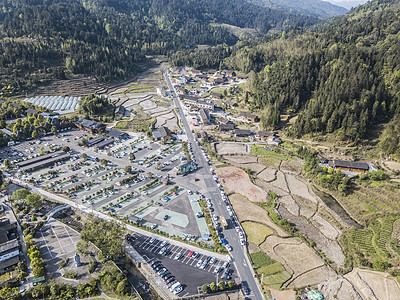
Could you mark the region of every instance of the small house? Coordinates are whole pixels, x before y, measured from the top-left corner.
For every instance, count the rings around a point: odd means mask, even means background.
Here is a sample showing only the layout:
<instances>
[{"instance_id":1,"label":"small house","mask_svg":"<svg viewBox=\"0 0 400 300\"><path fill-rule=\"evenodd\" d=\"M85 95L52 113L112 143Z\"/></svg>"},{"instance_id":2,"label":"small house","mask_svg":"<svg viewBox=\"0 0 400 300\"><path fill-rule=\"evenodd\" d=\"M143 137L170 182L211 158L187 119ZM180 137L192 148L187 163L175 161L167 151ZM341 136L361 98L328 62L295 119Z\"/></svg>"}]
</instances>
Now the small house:
<instances>
[{"instance_id":1,"label":"small house","mask_svg":"<svg viewBox=\"0 0 400 300\"><path fill-rule=\"evenodd\" d=\"M251 130L243 129L236 129L234 133L236 137L249 137L251 134L252 133Z\"/></svg>"},{"instance_id":2,"label":"small house","mask_svg":"<svg viewBox=\"0 0 400 300\"><path fill-rule=\"evenodd\" d=\"M120 117L124 117L126 111L125 107L124 107L121 105L118 106L118 108L117 106L114 114L116 118Z\"/></svg>"},{"instance_id":3,"label":"small house","mask_svg":"<svg viewBox=\"0 0 400 300\"><path fill-rule=\"evenodd\" d=\"M220 93L212 93L211 96L214 100L215 99L219 100L223 98L223 95Z\"/></svg>"},{"instance_id":4,"label":"small house","mask_svg":"<svg viewBox=\"0 0 400 300\"><path fill-rule=\"evenodd\" d=\"M210 121L210 116L208 111L204 109L200 109L199 115L200 117L201 122L204 124L208 124Z\"/></svg>"},{"instance_id":5,"label":"small house","mask_svg":"<svg viewBox=\"0 0 400 300\"><path fill-rule=\"evenodd\" d=\"M252 123L259 122L259 117L255 115L245 112L241 112L243 113L240 113L239 119L244 122L250 122Z\"/></svg>"},{"instance_id":6,"label":"small house","mask_svg":"<svg viewBox=\"0 0 400 300\"><path fill-rule=\"evenodd\" d=\"M235 124L233 123L229 123L227 124L220 124L218 127L220 131L230 131L234 129L235 128Z\"/></svg>"},{"instance_id":7,"label":"small house","mask_svg":"<svg viewBox=\"0 0 400 300\"><path fill-rule=\"evenodd\" d=\"M342 171L355 172L363 173L369 170L369 166L368 163L351 161L339 160L334 160L331 162L331 166L336 169L338 169Z\"/></svg>"},{"instance_id":8,"label":"small house","mask_svg":"<svg viewBox=\"0 0 400 300\"><path fill-rule=\"evenodd\" d=\"M230 100L226 100L228 101L225 101L225 105L229 108L233 108L238 106L236 102Z\"/></svg>"}]
</instances>

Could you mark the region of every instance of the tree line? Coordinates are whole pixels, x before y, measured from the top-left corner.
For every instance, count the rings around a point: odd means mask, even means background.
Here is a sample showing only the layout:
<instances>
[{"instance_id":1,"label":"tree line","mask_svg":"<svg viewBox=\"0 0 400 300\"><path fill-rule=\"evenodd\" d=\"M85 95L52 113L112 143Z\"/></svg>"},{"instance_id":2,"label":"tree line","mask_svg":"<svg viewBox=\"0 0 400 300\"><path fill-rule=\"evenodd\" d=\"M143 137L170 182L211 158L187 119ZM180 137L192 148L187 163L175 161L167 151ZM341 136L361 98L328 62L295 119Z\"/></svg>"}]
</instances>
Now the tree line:
<instances>
[{"instance_id":1,"label":"tree line","mask_svg":"<svg viewBox=\"0 0 400 300\"><path fill-rule=\"evenodd\" d=\"M225 68L234 69L250 75L244 99L250 110L260 113L262 126L276 128L280 120L280 115L285 114L296 118L293 125L286 130L293 137L316 134L320 135L333 134L340 139L358 142L370 138L370 129L387 122L391 122L381 139L387 153L395 151L399 144L398 130L399 124L398 118L393 118L400 113L400 82L398 73L400 46L399 25L398 18L399 8L393 1L383 0L369 2L345 15L315 26L310 29L294 28L275 36L275 40L253 43L240 42L233 47L218 46L201 52L190 50L182 51L171 56L171 60L174 65L188 64L196 67Z\"/></svg>"}]
</instances>

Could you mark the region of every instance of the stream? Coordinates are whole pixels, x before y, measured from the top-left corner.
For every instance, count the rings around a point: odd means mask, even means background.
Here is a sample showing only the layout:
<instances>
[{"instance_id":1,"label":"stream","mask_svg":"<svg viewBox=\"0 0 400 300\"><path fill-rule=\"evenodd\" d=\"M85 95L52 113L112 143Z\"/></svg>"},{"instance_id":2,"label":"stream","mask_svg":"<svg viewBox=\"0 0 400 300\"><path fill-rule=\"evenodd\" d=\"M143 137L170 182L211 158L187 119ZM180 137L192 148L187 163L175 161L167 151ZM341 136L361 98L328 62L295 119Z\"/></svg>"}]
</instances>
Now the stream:
<instances>
[{"instance_id":1,"label":"stream","mask_svg":"<svg viewBox=\"0 0 400 300\"><path fill-rule=\"evenodd\" d=\"M324 192L317 189L317 188L313 187L313 190L327 206L335 212L344 222L350 226L354 226L357 229L362 229L363 227L352 218L350 216L345 210L337 201L337 200L330 195Z\"/></svg>"}]
</instances>

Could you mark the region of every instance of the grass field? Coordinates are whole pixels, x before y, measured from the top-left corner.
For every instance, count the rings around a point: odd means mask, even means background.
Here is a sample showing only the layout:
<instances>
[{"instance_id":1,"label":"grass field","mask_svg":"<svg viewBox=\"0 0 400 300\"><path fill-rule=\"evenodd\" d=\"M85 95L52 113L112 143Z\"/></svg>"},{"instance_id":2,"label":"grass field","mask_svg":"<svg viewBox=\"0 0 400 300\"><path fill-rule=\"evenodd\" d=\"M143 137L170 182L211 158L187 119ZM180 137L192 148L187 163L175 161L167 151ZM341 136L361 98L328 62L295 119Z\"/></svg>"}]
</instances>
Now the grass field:
<instances>
[{"instance_id":1,"label":"grass field","mask_svg":"<svg viewBox=\"0 0 400 300\"><path fill-rule=\"evenodd\" d=\"M140 118L136 119L135 117L135 119L127 121L120 121L113 127L117 129L128 130L136 132L145 132L149 129L152 124L155 124L156 120L155 118Z\"/></svg>"},{"instance_id":2,"label":"grass field","mask_svg":"<svg viewBox=\"0 0 400 300\"><path fill-rule=\"evenodd\" d=\"M273 234L273 230L269 227L263 224L261 224L254 222L246 221L241 224L247 236L247 239L249 243L253 243L258 245L262 243L265 239L269 235Z\"/></svg>"},{"instance_id":3,"label":"grass field","mask_svg":"<svg viewBox=\"0 0 400 300\"><path fill-rule=\"evenodd\" d=\"M131 83L130 87L124 92L127 93L139 93L150 92L154 92L155 90L155 88L151 86L143 86L136 83Z\"/></svg>"},{"instance_id":4,"label":"grass field","mask_svg":"<svg viewBox=\"0 0 400 300\"><path fill-rule=\"evenodd\" d=\"M264 252L260 251L249 255L257 274L263 274L263 283L271 287L276 289L280 289L283 283L287 281L291 276L284 268L282 264L273 260L269 257L268 257Z\"/></svg>"},{"instance_id":5,"label":"grass field","mask_svg":"<svg viewBox=\"0 0 400 300\"><path fill-rule=\"evenodd\" d=\"M265 266L270 265L275 263L275 261L266 255L264 252L260 251L258 252L257 252L250 254L250 257L252 261L255 268L261 268Z\"/></svg>"},{"instance_id":6,"label":"grass field","mask_svg":"<svg viewBox=\"0 0 400 300\"><path fill-rule=\"evenodd\" d=\"M277 152L265 149L264 146L257 145L253 145L251 148L251 152L249 152L253 155L263 156L267 157L271 157L282 160L287 158L285 155L278 153Z\"/></svg>"}]
</instances>

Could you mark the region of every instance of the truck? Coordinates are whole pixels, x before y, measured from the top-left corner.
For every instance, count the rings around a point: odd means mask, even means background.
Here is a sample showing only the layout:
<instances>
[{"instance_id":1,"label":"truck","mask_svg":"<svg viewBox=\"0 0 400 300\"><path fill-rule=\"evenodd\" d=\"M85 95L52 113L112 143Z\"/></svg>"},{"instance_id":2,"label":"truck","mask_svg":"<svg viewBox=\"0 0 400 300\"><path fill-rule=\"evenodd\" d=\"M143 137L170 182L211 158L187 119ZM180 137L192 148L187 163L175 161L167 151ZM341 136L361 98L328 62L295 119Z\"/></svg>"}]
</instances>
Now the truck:
<instances>
[{"instance_id":1,"label":"truck","mask_svg":"<svg viewBox=\"0 0 400 300\"><path fill-rule=\"evenodd\" d=\"M220 216L220 220L224 228L224 229L228 229L229 226L224 216Z\"/></svg>"}]
</instances>

